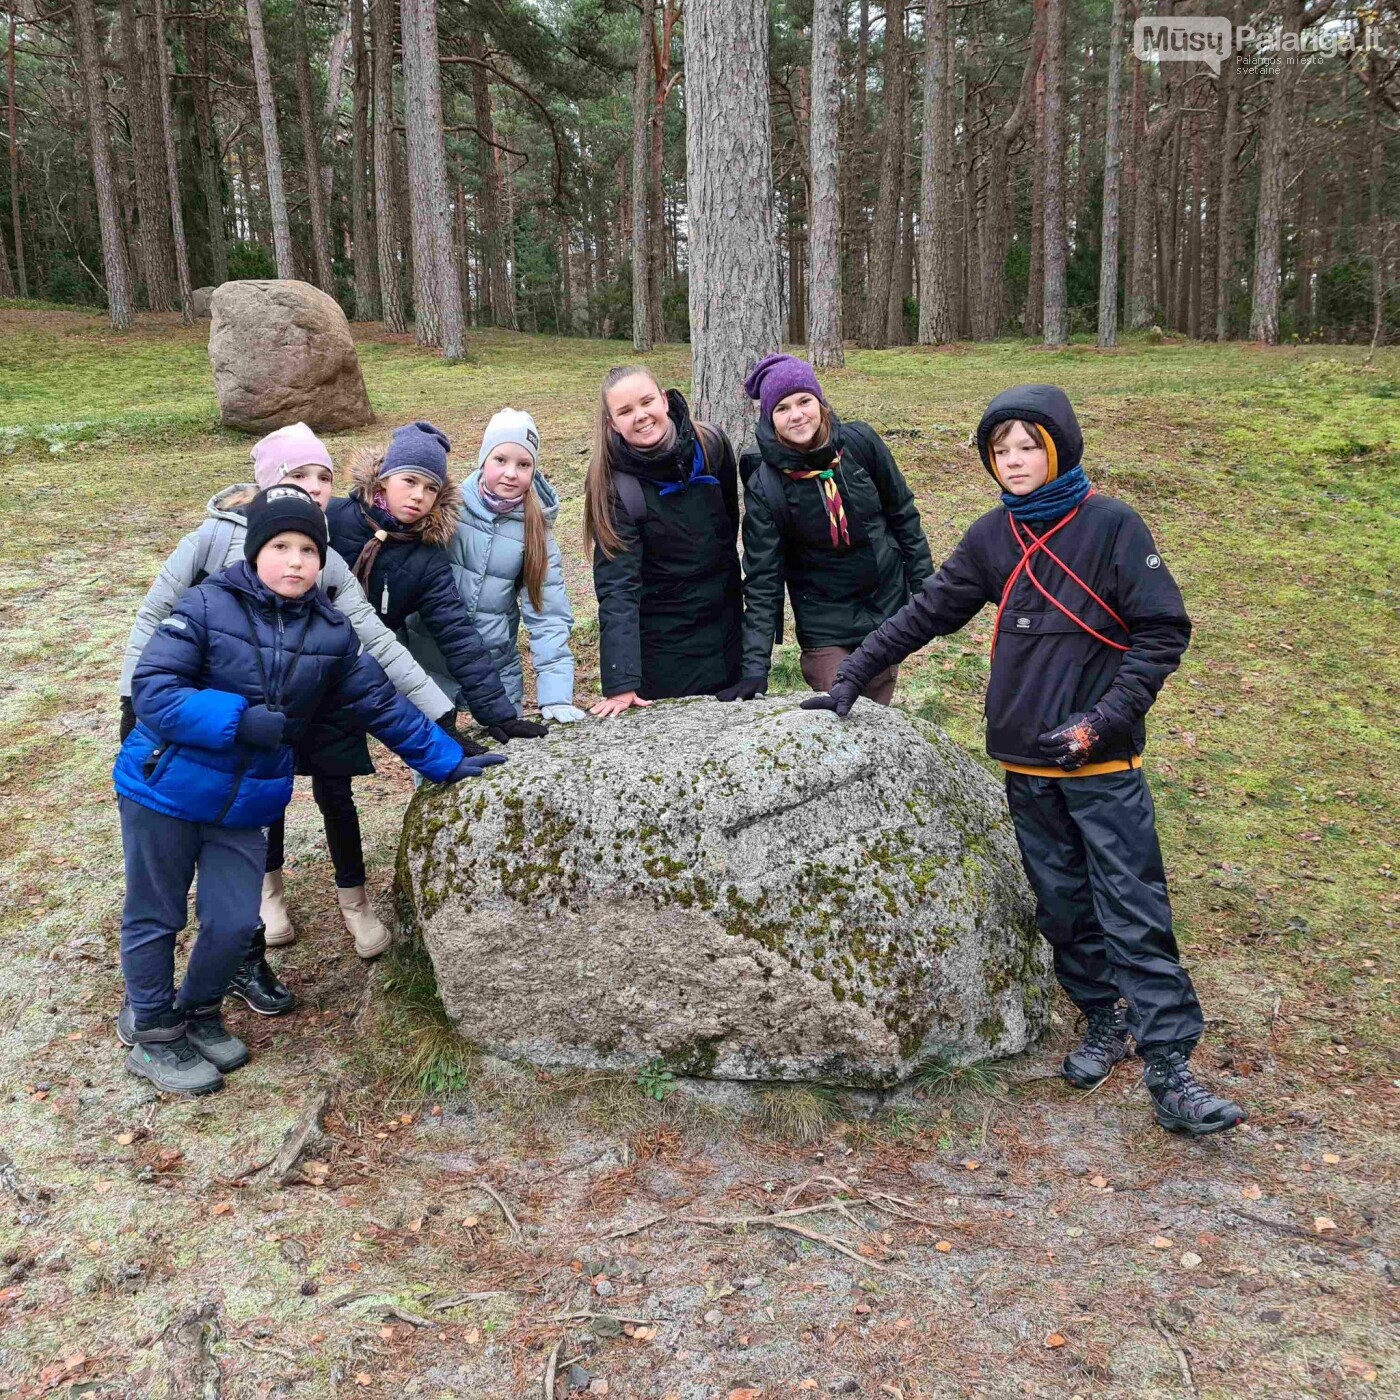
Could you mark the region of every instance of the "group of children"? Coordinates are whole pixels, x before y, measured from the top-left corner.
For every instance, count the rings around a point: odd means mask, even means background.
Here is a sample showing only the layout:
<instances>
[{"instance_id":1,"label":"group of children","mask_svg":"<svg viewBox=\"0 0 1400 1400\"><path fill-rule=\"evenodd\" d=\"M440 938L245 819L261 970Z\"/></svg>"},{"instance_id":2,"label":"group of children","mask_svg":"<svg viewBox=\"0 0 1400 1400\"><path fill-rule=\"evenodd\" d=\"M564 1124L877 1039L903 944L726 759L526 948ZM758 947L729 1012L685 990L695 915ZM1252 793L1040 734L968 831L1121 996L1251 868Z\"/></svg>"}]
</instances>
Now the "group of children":
<instances>
[{"instance_id":1,"label":"group of children","mask_svg":"<svg viewBox=\"0 0 1400 1400\"><path fill-rule=\"evenodd\" d=\"M1195 1080L1188 1059L1202 1031L1201 1009L1177 953L1150 793L1141 771L1145 713L1185 650L1191 629L1180 594L1140 516L1093 490L1081 466L1082 436L1067 398L1051 386L1021 386L995 398L978 427L979 452L1003 495L936 571L911 492L883 439L867 424L838 419L809 364L777 354L755 364L744 389L759 405L755 447L739 460L722 430L692 418L684 397L641 367L614 368L603 381L583 505L598 605L602 697L590 712L605 719L664 698L706 694L731 703L762 695L790 599L804 678L817 694L803 705L847 715L858 696L889 705L903 659L933 638L962 628L987 602L997 606L987 704L988 752L1001 761L1019 846L1060 983L1086 1019L1084 1038L1063 1064L1070 1083L1095 1088L1136 1045L1159 1123L1197 1135L1236 1126L1246 1114ZM530 415L507 408L490 419L473 472L459 486L448 473L449 439L429 422L411 423L351 463L349 493L337 498L328 448L302 423L278 430L253 447L254 483L222 490L164 566L137 614L122 674L122 747L115 769L128 878L120 947L127 992L117 1023L130 1068L169 1092L208 1093L248 1057L220 1016L229 993L265 1016L291 1011L295 999L267 964L266 949L295 939L283 892L283 819L295 772L308 775L323 819L342 914L360 956L371 959L390 944L369 900L352 778L373 772L365 737L372 732L428 780L454 783L506 760L456 732L462 708L499 744L544 736L547 725L525 718L519 627L526 626L542 720L575 724L572 618L554 526L560 499L540 469L540 435ZM173 953L196 872L199 931L177 993Z\"/></svg>"}]
</instances>

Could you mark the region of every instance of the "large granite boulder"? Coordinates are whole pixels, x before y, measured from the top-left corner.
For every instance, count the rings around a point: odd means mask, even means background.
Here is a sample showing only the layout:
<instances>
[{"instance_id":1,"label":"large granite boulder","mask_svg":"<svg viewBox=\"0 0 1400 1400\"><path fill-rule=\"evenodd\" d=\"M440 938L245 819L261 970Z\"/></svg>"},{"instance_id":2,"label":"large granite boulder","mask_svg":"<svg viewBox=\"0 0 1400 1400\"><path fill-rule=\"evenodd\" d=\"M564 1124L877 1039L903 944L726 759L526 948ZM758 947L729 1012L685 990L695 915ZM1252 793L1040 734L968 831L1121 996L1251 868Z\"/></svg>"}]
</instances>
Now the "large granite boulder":
<instances>
[{"instance_id":1,"label":"large granite boulder","mask_svg":"<svg viewBox=\"0 0 1400 1400\"><path fill-rule=\"evenodd\" d=\"M301 420L318 432L360 427L374 420L347 319L337 302L319 289L297 280L248 280L225 282L212 296L209 351L223 426L258 435Z\"/></svg>"},{"instance_id":2,"label":"large granite boulder","mask_svg":"<svg viewBox=\"0 0 1400 1400\"><path fill-rule=\"evenodd\" d=\"M829 713L802 711L790 697L743 704L702 699L664 703L614 719L555 729L543 740L510 744L508 764L452 787L424 787L408 809L398 861L400 909L430 950L445 1007L463 1034L498 1055L552 1066L637 1067L660 1058L675 1073L740 1080L802 1080L863 1087L894 1085L926 1057L981 1058L1018 1052L1041 1031L1049 1006L1049 952L1037 934L1002 791L983 769L942 733L863 700L844 723Z\"/></svg>"}]
</instances>

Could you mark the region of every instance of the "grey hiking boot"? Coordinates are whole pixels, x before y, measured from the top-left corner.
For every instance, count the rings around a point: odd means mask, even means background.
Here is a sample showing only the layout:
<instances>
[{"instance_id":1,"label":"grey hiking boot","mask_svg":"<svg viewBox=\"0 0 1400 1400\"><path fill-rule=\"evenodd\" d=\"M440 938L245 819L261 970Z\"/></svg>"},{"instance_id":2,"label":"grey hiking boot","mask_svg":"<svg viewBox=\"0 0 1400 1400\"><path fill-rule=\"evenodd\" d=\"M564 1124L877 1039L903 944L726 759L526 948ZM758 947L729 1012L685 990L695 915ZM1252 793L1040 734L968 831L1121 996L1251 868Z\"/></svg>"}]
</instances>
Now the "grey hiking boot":
<instances>
[{"instance_id":1,"label":"grey hiking boot","mask_svg":"<svg viewBox=\"0 0 1400 1400\"><path fill-rule=\"evenodd\" d=\"M1195 1078L1190 1068L1188 1054L1175 1046L1149 1048L1141 1052L1145 1062L1144 1081L1153 1101L1156 1120L1166 1130L1200 1136L1228 1130L1246 1121L1248 1116L1244 1109L1233 1101L1216 1096Z\"/></svg>"},{"instance_id":2,"label":"grey hiking boot","mask_svg":"<svg viewBox=\"0 0 1400 1400\"><path fill-rule=\"evenodd\" d=\"M1061 1074L1075 1087L1088 1090L1100 1085L1118 1064L1129 1055L1127 1026L1121 1006L1114 1006L1093 1008L1086 1013L1087 1024L1081 1043L1064 1059Z\"/></svg>"},{"instance_id":3,"label":"grey hiking boot","mask_svg":"<svg viewBox=\"0 0 1400 1400\"><path fill-rule=\"evenodd\" d=\"M226 1074L246 1064L249 1058L249 1052L245 1043L230 1033L223 1024L220 1003L187 1010L186 1038L199 1054L222 1073Z\"/></svg>"},{"instance_id":4,"label":"grey hiking boot","mask_svg":"<svg viewBox=\"0 0 1400 1400\"><path fill-rule=\"evenodd\" d=\"M128 1018L124 1026L118 1017L118 1036L127 1044L123 1031L130 1035L131 1048L125 1063L130 1072L149 1079L160 1092L197 1095L215 1092L223 1087L223 1077L219 1070L199 1053L187 1038L185 1017L177 1012L160 1017L161 1024L147 1028L138 1028L127 1007Z\"/></svg>"}]
</instances>

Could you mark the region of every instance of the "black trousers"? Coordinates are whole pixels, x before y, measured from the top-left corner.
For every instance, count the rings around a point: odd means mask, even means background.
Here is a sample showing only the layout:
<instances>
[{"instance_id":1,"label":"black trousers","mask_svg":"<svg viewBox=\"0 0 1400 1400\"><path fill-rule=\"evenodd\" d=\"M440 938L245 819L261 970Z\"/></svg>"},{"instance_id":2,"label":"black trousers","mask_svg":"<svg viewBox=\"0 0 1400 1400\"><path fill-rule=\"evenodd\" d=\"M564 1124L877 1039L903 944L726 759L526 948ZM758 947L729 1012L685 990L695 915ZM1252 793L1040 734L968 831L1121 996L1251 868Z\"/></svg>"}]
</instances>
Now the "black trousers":
<instances>
[{"instance_id":1,"label":"black trousers","mask_svg":"<svg viewBox=\"0 0 1400 1400\"><path fill-rule=\"evenodd\" d=\"M1052 946L1056 976L1070 999L1083 1011L1126 1000L1130 1028L1140 1048L1174 1043L1189 1051L1203 1034L1202 1014L1191 979L1180 963L1150 790L1141 769L1083 777L1047 778L1015 773L1006 774L1006 791L1026 874L1037 899L1037 926Z\"/></svg>"},{"instance_id":2,"label":"black trousers","mask_svg":"<svg viewBox=\"0 0 1400 1400\"><path fill-rule=\"evenodd\" d=\"M359 888L367 883L359 819L353 796L352 779L348 777L329 777L317 775L312 778L313 796L321 812L328 845L334 868L336 885L340 888ZM266 871L281 871L284 863L285 818L280 818L268 828Z\"/></svg>"}]
</instances>

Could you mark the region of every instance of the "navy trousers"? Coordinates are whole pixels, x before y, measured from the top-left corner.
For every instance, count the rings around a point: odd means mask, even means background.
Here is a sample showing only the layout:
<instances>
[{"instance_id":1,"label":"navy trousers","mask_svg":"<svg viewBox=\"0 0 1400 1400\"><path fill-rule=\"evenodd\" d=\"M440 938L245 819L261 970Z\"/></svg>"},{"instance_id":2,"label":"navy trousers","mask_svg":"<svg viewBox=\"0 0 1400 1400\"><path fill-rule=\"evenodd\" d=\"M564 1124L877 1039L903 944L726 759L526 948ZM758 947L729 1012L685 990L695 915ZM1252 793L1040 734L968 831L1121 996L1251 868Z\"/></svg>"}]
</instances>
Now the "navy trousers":
<instances>
[{"instance_id":1,"label":"navy trousers","mask_svg":"<svg viewBox=\"0 0 1400 1400\"><path fill-rule=\"evenodd\" d=\"M1114 1004L1120 996L1127 1002L1129 1026L1140 1048L1176 1043L1189 1052L1203 1033L1202 1013L1191 979L1180 963L1150 790L1141 769L1083 777L1047 778L1015 773L1006 774L1006 793L1026 874L1037 900L1037 926L1052 946L1056 976L1070 999L1083 1011Z\"/></svg>"},{"instance_id":2,"label":"navy trousers","mask_svg":"<svg viewBox=\"0 0 1400 1400\"><path fill-rule=\"evenodd\" d=\"M175 1007L185 1010L218 1002L249 949L258 926L267 832L193 823L156 812L125 798L119 798L126 880L121 936L121 958L127 993L139 1028ZM197 876L196 905L199 933L189 955L185 978L177 998L174 987L175 938L186 925L188 893Z\"/></svg>"}]
</instances>

